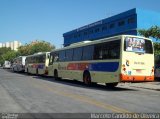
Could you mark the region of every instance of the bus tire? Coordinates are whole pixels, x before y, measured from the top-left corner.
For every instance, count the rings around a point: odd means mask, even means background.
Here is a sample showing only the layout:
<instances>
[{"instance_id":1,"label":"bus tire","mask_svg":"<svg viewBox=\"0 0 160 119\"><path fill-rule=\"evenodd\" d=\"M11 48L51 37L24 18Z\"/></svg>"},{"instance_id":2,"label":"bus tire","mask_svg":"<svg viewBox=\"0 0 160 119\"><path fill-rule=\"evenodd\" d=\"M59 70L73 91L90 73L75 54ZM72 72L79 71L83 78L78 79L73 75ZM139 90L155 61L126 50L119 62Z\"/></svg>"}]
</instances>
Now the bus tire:
<instances>
[{"instance_id":1,"label":"bus tire","mask_svg":"<svg viewBox=\"0 0 160 119\"><path fill-rule=\"evenodd\" d=\"M54 70L54 79L57 80L59 79L58 75L58 71L56 70Z\"/></svg>"},{"instance_id":2,"label":"bus tire","mask_svg":"<svg viewBox=\"0 0 160 119\"><path fill-rule=\"evenodd\" d=\"M106 83L107 88L113 88L117 86L118 84L118 82L114 83Z\"/></svg>"},{"instance_id":3,"label":"bus tire","mask_svg":"<svg viewBox=\"0 0 160 119\"><path fill-rule=\"evenodd\" d=\"M85 85L91 85L91 77L89 71L85 71L83 74L83 81Z\"/></svg>"},{"instance_id":4,"label":"bus tire","mask_svg":"<svg viewBox=\"0 0 160 119\"><path fill-rule=\"evenodd\" d=\"M38 67L36 70L36 75L38 75Z\"/></svg>"},{"instance_id":5,"label":"bus tire","mask_svg":"<svg viewBox=\"0 0 160 119\"><path fill-rule=\"evenodd\" d=\"M29 74L29 71L27 67L27 74Z\"/></svg>"}]
</instances>

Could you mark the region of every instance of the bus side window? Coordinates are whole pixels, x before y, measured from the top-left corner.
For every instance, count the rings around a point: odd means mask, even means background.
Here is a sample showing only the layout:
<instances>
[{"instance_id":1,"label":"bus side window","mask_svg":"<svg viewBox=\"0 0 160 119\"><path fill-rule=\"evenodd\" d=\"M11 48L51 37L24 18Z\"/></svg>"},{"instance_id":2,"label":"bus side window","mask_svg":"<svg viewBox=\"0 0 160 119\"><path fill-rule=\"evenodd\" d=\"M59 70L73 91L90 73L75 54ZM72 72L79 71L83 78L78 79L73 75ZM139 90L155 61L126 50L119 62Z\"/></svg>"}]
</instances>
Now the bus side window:
<instances>
[{"instance_id":1,"label":"bus side window","mask_svg":"<svg viewBox=\"0 0 160 119\"><path fill-rule=\"evenodd\" d=\"M52 65L53 63L53 55L50 54L49 61L49 65Z\"/></svg>"},{"instance_id":2,"label":"bus side window","mask_svg":"<svg viewBox=\"0 0 160 119\"><path fill-rule=\"evenodd\" d=\"M103 51L102 49L103 53L102 51L103 55L102 53L102 59L108 59L109 55L109 52L108 47L103 47Z\"/></svg>"},{"instance_id":3,"label":"bus side window","mask_svg":"<svg viewBox=\"0 0 160 119\"><path fill-rule=\"evenodd\" d=\"M47 54L47 58L49 59L50 58L50 54Z\"/></svg>"},{"instance_id":4,"label":"bus side window","mask_svg":"<svg viewBox=\"0 0 160 119\"><path fill-rule=\"evenodd\" d=\"M73 61L81 61L82 59L82 48L80 47L81 48L77 48L73 49Z\"/></svg>"},{"instance_id":5,"label":"bus side window","mask_svg":"<svg viewBox=\"0 0 160 119\"><path fill-rule=\"evenodd\" d=\"M120 57L120 40L115 40L117 41L113 41L111 42L112 46L111 44L109 48L109 52L110 56L109 54L111 60L112 59L119 59Z\"/></svg>"},{"instance_id":6,"label":"bus side window","mask_svg":"<svg viewBox=\"0 0 160 119\"><path fill-rule=\"evenodd\" d=\"M94 46L92 45L88 46L83 47L83 55L82 60L92 60L93 58Z\"/></svg>"},{"instance_id":7,"label":"bus side window","mask_svg":"<svg viewBox=\"0 0 160 119\"><path fill-rule=\"evenodd\" d=\"M46 55L43 55L42 63L45 63L46 57Z\"/></svg>"},{"instance_id":8,"label":"bus side window","mask_svg":"<svg viewBox=\"0 0 160 119\"><path fill-rule=\"evenodd\" d=\"M97 44L96 46L95 44L94 54L94 58L95 60L102 59L102 49L101 44Z\"/></svg>"},{"instance_id":9,"label":"bus side window","mask_svg":"<svg viewBox=\"0 0 160 119\"><path fill-rule=\"evenodd\" d=\"M114 48L110 50L110 58L113 59L118 59L119 57L119 55L118 51L119 53L118 48Z\"/></svg>"},{"instance_id":10,"label":"bus side window","mask_svg":"<svg viewBox=\"0 0 160 119\"><path fill-rule=\"evenodd\" d=\"M54 57L54 62L55 62L59 61L59 57L57 56Z\"/></svg>"},{"instance_id":11,"label":"bus side window","mask_svg":"<svg viewBox=\"0 0 160 119\"><path fill-rule=\"evenodd\" d=\"M65 61L66 57L65 56L65 50L59 52L59 58L58 56L59 60L60 61ZM55 57L56 59L56 56Z\"/></svg>"},{"instance_id":12,"label":"bus side window","mask_svg":"<svg viewBox=\"0 0 160 119\"><path fill-rule=\"evenodd\" d=\"M103 43L95 45L94 54L94 58L95 60L102 59L108 59L109 55L108 50L108 43Z\"/></svg>"},{"instance_id":13,"label":"bus side window","mask_svg":"<svg viewBox=\"0 0 160 119\"><path fill-rule=\"evenodd\" d=\"M59 54L58 53L54 53L53 58L54 63L55 62L59 61Z\"/></svg>"},{"instance_id":14,"label":"bus side window","mask_svg":"<svg viewBox=\"0 0 160 119\"><path fill-rule=\"evenodd\" d=\"M68 49L70 50L66 50L66 61L72 61L73 59L73 49Z\"/></svg>"}]
</instances>

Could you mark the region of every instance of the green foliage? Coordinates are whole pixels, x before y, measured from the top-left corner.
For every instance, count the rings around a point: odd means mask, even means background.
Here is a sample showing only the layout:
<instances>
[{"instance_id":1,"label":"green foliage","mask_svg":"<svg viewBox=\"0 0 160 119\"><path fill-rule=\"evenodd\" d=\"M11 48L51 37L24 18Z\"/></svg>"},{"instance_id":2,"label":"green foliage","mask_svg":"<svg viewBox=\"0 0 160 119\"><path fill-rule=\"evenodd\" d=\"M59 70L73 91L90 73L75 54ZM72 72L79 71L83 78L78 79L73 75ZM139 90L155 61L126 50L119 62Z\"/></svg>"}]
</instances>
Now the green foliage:
<instances>
[{"instance_id":1,"label":"green foliage","mask_svg":"<svg viewBox=\"0 0 160 119\"><path fill-rule=\"evenodd\" d=\"M154 43L154 51L155 55L160 55L160 43Z\"/></svg>"},{"instance_id":2,"label":"green foliage","mask_svg":"<svg viewBox=\"0 0 160 119\"><path fill-rule=\"evenodd\" d=\"M18 52L14 51L9 48L8 48L2 47L4 48L0 48L0 64L3 64L5 60L11 61L13 59L18 56Z\"/></svg>"},{"instance_id":3,"label":"green foliage","mask_svg":"<svg viewBox=\"0 0 160 119\"><path fill-rule=\"evenodd\" d=\"M33 42L30 44L25 44L24 46L20 46L18 49L19 54L23 56L25 56L33 54L39 52L49 52L54 49L55 49L55 46L54 46L47 42L43 41L35 41L37 42Z\"/></svg>"},{"instance_id":4,"label":"green foliage","mask_svg":"<svg viewBox=\"0 0 160 119\"><path fill-rule=\"evenodd\" d=\"M139 34L144 36L147 37L151 37L157 39L157 40L160 39L160 27L156 26L152 26L151 28L147 29L148 30L142 29L138 30Z\"/></svg>"},{"instance_id":5,"label":"green foliage","mask_svg":"<svg viewBox=\"0 0 160 119\"><path fill-rule=\"evenodd\" d=\"M20 46L18 49L19 54L22 56L26 56L30 54L29 51L30 48L29 45L23 45L25 46Z\"/></svg>"},{"instance_id":6,"label":"green foliage","mask_svg":"<svg viewBox=\"0 0 160 119\"><path fill-rule=\"evenodd\" d=\"M8 52L9 51L11 51L11 48L2 47L1 49L0 47L0 56Z\"/></svg>"},{"instance_id":7,"label":"green foliage","mask_svg":"<svg viewBox=\"0 0 160 119\"><path fill-rule=\"evenodd\" d=\"M157 41L160 40L160 27L156 26L152 26L152 27L146 30L144 29L138 30L139 34L144 36L147 37L151 37L156 39ZM156 42L155 44L154 42L154 51L155 55L160 55L160 43Z\"/></svg>"},{"instance_id":8,"label":"green foliage","mask_svg":"<svg viewBox=\"0 0 160 119\"><path fill-rule=\"evenodd\" d=\"M6 60L4 56L6 53L11 51L11 48L2 47L4 48L0 48L0 64L3 64L5 60Z\"/></svg>"},{"instance_id":9,"label":"green foliage","mask_svg":"<svg viewBox=\"0 0 160 119\"><path fill-rule=\"evenodd\" d=\"M1 56L6 60L10 61L18 56L18 52L12 50L10 51L9 51L6 53Z\"/></svg>"},{"instance_id":10,"label":"green foliage","mask_svg":"<svg viewBox=\"0 0 160 119\"><path fill-rule=\"evenodd\" d=\"M49 52L54 49L55 49L55 46L50 44L49 42L41 41L36 41L29 44L25 44L24 46L20 46L18 49L18 51L14 51L10 49L12 48L4 48L6 47L0 48L0 64L3 64L5 60L11 61L13 59L19 56L25 56L33 54L39 52Z\"/></svg>"}]
</instances>

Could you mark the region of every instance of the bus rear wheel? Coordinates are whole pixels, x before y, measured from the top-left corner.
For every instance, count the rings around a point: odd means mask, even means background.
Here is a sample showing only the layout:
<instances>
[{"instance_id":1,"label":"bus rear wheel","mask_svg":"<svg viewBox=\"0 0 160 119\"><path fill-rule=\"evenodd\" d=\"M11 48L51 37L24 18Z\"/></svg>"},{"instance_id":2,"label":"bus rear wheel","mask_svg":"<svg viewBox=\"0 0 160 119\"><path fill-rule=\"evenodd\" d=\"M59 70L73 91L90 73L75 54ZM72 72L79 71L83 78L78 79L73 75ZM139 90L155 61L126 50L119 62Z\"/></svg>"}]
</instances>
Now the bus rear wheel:
<instances>
[{"instance_id":1,"label":"bus rear wheel","mask_svg":"<svg viewBox=\"0 0 160 119\"><path fill-rule=\"evenodd\" d=\"M29 71L27 67L27 74L29 74Z\"/></svg>"},{"instance_id":2,"label":"bus rear wheel","mask_svg":"<svg viewBox=\"0 0 160 119\"><path fill-rule=\"evenodd\" d=\"M89 85L91 85L91 77L89 72L85 72L83 75L83 80L84 84Z\"/></svg>"},{"instance_id":3,"label":"bus rear wheel","mask_svg":"<svg viewBox=\"0 0 160 119\"><path fill-rule=\"evenodd\" d=\"M38 75L39 74L38 69L37 67L36 71L36 75Z\"/></svg>"},{"instance_id":4,"label":"bus rear wheel","mask_svg":"<svg viewBox=\"0 0 160 119\"><path fill-rule=\"evenodd\" d=\"M118 85L117 81L116 83L106 83L107 88L113 88L117 86Z\"/></svg>"},{"instance_id":5,"label":"bus rear wheel","mask_svg":"<svg viewBox=\"0 0 160 119\"><path fill-rule=\"evenodd\" d=\"M56 69L54 72L54 79L57 80L59 79L58 75L58 71Z\"/></svg>"},{"instance_id":6,"label":"bus rear wheel","mask_svg":"<svg viewBox=\"0 0 160 119\"><path fill-rule=\"evenodd\" d=\"M15 69L13 67L13 72L15 72Z\"/></svg>"}]
</instances>

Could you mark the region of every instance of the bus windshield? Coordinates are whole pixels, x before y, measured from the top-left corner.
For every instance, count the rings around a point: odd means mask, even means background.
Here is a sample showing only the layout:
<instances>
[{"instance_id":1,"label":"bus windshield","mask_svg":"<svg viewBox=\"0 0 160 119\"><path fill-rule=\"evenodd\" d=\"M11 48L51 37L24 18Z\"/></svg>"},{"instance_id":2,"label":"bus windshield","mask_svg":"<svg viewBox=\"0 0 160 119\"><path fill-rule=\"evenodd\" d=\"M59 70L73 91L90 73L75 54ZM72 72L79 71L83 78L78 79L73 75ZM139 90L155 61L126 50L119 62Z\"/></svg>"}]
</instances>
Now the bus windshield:
<instances>
[{"instance_id":1,"label":"bus windshield","mask_svg":"<svg viewBox=\"0 0 160 119\"><path fill-rule=\"evenodd\" d=\"M126 37L124 42L125 46L124 44L124 50L130 52L147 53L152 54L153 54L152 42L150 40L146 40L141 38L131 37Z\"/></svg>"}]
</instances>

